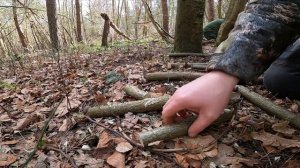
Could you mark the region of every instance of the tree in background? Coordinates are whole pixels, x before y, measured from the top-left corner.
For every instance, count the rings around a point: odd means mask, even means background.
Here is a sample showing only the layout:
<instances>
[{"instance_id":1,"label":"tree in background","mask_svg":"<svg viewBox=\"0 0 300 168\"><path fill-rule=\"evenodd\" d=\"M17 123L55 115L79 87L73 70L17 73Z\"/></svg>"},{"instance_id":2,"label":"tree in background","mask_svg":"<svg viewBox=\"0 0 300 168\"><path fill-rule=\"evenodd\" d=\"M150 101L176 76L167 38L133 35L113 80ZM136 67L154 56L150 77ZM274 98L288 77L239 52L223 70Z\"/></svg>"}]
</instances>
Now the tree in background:
<instances>
[{"instance_id":1,"label":"tree in background","mask_svg":"<svg viewBox=\"0 0 300 168\"><path fill-rule=\"evenodd\" d=\"M161 5L163 17L163 22L162 20L163 25L163 29L168 33L169 33L169 15L168 10L169 12L168 7L168 0L161 0Z\"/></svg>"},{"instance_id":2,"label":"tree in background","mask_svg":"<svg viewBox=\"0 0 300 168\"><path fill-rule=\"evenodd\" d=\"M207 0L207 5L206 9L207 13L207 21L210 22L214 20L215 18L215 16L214 7L215 9L214 4L214 0Z\"/></svg>"},{"instance_id":3,"label":"tree in background","mask_svg":"<svg viewBox=\"0 0 300 168\"><path fill-rule=\"evenodd\" d=\"M81 13L79 0L75 0L76 16L76 22L77 30L76 28L77 32L76 31L77 38L77 42L82 42L83 40L82 33L81 24L82 26L81 19Z\"/></svg>"},{"instance_id":4,"label":"tree in background","mask_svg":"<svg viewBox=\"0 0 300 168\"><path fill-rule=\"evenodd\" d=\"M17 15L16 0L12 0L13 8L12 7L13 11L13 17L16 29L22 46L25 50L29 47L28 46L26 40L26 38L23 33L20 27L20 26Z\"/></svg>"},{"instance_id":5,"label":"tree in background","mask_svg":"<svg viewBox=\"0 0 300 168\"><path fill-rule=\"evenodd\" d=\"M231 0L229 4L229 7L226 13L225 20L223 24L221 25L218 36L216 41L216 45L218 45L228 38L228 35L233 28L236 21L239 13L241 13L244 9L247 2L247 0L241 0L239 1L235 0Z\"/></svg>"},{"instance_id":6,"label":"tree in background","mask_svg":"<svg viewBox=\"0 0 300 168\"><path fill-rule=\"evenodd\" d=\"M203 19L205 8L205 0L178 0L177 14L176 19L175 33L175 37L174 52L187 52L202 53L202 45L203 23Z\"/></svg>"},{"instance_id":7,"label":"tree in background","mask_svg":"<svg viewBox=\"0 0 300 168\"><path fill-rule=\"evenodd\" d=\"M58 52L59 48L59 43L58 36L57 32L58 32L57 28L57 24L56 7L56 1L54 0L46 0L47 15L48 19L48 23L50 35L50 38L52 43L53 49L57 50Z\"/></svg>"}]
</instances>

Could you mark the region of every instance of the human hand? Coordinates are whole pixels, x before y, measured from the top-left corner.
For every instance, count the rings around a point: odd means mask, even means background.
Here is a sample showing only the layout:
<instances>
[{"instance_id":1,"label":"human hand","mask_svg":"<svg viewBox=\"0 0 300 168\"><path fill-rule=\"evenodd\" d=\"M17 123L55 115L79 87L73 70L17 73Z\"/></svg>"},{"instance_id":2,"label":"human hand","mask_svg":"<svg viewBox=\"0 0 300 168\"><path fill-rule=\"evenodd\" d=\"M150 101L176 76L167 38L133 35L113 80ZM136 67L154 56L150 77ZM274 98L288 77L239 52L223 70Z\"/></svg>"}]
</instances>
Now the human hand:
<instances>
[{"instance_id":1,"label":"human hand","mask_svg":"<svg viewBox=\"0 0 300 168\"><path fill-rule=\"evenodd\" d=\"M218 118L223 112L229 100L231 92L239 80L235 77L219 71L213 71L179 88L163 107L162 117L165 124L169 124L174 122L178 116L184 116L186 112L184 111L187 110L192 111L198 115L197 119L194 122L190 127L188 132L190 137L194 137L202 131Z\"/></svg>"}]
</instances>

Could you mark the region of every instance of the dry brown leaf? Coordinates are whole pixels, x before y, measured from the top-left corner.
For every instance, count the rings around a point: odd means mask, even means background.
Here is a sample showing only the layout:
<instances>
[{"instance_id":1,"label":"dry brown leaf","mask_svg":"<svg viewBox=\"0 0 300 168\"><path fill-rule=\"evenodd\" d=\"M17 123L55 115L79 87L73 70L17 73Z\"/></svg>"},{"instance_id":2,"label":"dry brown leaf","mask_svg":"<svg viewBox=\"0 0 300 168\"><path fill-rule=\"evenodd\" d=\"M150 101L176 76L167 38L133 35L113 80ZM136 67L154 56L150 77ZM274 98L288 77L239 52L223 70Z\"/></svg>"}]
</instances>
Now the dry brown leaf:
<instances>
[{"instance_id":1,"label":"dry brown leaf","mask_svg":"<svg viewBox=\"0 0 300 168\"><path fill-rule=\"evenodd\" d=\"M5 167L10 165L16 161L17 159L14 155L10 154L6 154L0 153L0 167Z\"/></svg>"},{"instance_id":2,"label":"dry brown leaf","mask_svg":"<svg viewBox=\"0 0 300 168\"><path fill-rule=\"evenodd\" d=\"M201 161L207 157L213 157L217 156L218 152L216 145L215 140L211 135L203 136L198 135L197 137L193 138L185 137L181 139L178 140L175 144L175 148L185 148L192 149L193 153L181 154L175 154L176 159L179 164L184 167L188 167L193 165L198 164L198 161Z\"/></svg>"},{"instance_id":3,"label":"dry brown leaf","mask_svg":"<svg viewBox=\"0 0 300 168\"><path fill-rule=\"evenodd\" d=\"M68 130L72 125L72 123L71 119L64 119L63 122L64 123L60 126L59 131L59 132L63 132Z\"/></svg>"},{"instance_id":4,"label":"dry brown leaf","mask_svg":"<svg viewBox=\"0 0 300 168\"><path fill-rule=\"evenodd\" d=\"M292 111L297 113L298 111L299 113L299 108L298 104L294 103L293 103L290 108L291 110Z\"/></svg>"},{"instance_id":5,"label":"dry brown leaf","mask_svg":"<svg viewBox=\"0 0 300 168\"><path fill-rule=\"evenodd\" d=\"M220 162L222 162L222 165L239 165L241 163L246 165L247 166L252 167L257 164L258 164L258 161L251 159L242 158L238 157L225 157L221 159Z\"/></svg>"},{"instance_id":6,"label":"dry brown leaf","mask_svg":"<svg viewBox=\"0 0 300 168\"><path fill-rule=\"evenodd\" d=\"M94 96L95 101L99 104L106 104L108 101L104 95L99 91L97 91Z\"/></svg>"},{"instance_id":7,"label":"dry brown leaf","mask_svg":"<svg viewBox=\"0 0 300 168\"><path fill-rule=\"evenodd\" d=\"M276 135L274 135L263 131L261 132L252 132L251 135L253 139L258 140L263 142L263 146L271 146L283 148L289 148L296 147L300 148L300 142L299 140L295 140L283 138Z\"/></svg>"},{"instance_id":8,"label":"dry brown leaf","mask_svg":"<svg viewBox=\"0 0 300 168\"><path fill-rule=\"evenodd\" d=\"M149 162L144 160L140 160L138 161L137 162L134 167L135 168L144 168L148 167L147 163Z\"/></svg>"},{"instance_id":9,"label":"dry brown leaf","mask_svg":"<svg viewBox=\"0 0 300 168\"><path fill-rule=\"evenodd\" d=\"M126 142L122 142L118 144L116 148L116 152L117 151L121 153L125 153L132 150L133 148L133 147L130 143Z\"/></svg>"},{"instance_id":10,"label":"dry brown leaf","mask_svg":"<svg viewBox=\"0 0 300 168\"><path fill-rule=\"evenodd\" d=\"M16 140L13 140L9 141L5 141L0 143L2 145L14 145L18 143L20 141Z\"/></svg>"},{"instance_id":11,"label":"dry brown leaf","mask_svg":"<svg viewBox=\"0 0 300 168\"><path fill-rule=\"evenodd\" d=\"M272 129L277 132L282 133L286 135L292 135L297 131L289 126L289 122L287 121L283 121L285 122L277 123L272 125Z\"/></svg>"},{"instance_id":12,"label":"dry brown leaf","mask_svg":"<svg viewBox=\"0 0 300 168\"><path fill-rule=\"evenodd\" d=\"M80 104L81 106L81 101L74 99L69 97L68 99L69 101L68 103L67 98L64 99L57 109L55 113L58 117L61 117L65 115L69 112L69 110L75 109L79 107Z\"/></svg>"},{"instance_id":13,"label":"dry brown leaf","mask_svg":"<svg viewBox=\"0 0 300 168\"><path fill-rule=\"evenodd\" d=\"M107 158L107 163L111 166L115 168L125 168L125 155L121 153L117 152L115 152L115 153L111 155L111 156Z\"/></svg>"},{"instance_id":14,"label":"dry brown leaf","mask_svg":"<svg viewBox=\"0 0 300 168\"><path fill-rule=\"evenodd\" d=\"M184 156L179 154L175 153L175 157L178 164L179 164L184 168L188 168L189 166L189 164L187 160L187 157Z\"/></svg>"},{"instance_id":15,"label":"dry brown leaf","mask_svg":"<svg viewBox=\"0 0 300 168\"><path fill-rule=\"evenodd\" d=\"M105 131L103 131L100 136L99 139L97 146L97 148L99 148L108 147L111 141L112 141L112 137Z\"/></svg>"},{"instance_id":16,"label":"dry brown leaf","mask_svg":"<svg viewBox=\"0 0 300 168\"><path fill-rule=\"evenodd\" d=\"M36 104L31 104L33 105L27 106L24 108L23 109L25 113L30 113L35 111L37 106Z\"/></svg>"},{"instance_id":17,"label":"dry brown leaf","mask_svg":"<svg viewBox=\"0 0 300 168\"><path fill-rule=\"evenodd\" d=\"M25 118L18 120L17 125L14 127L12 128L15 130L21 130L34 123L38 122L38 117L36 113L31 113L33 114L30 114Z\"/></svg>"},{"instance_id":18,"label":"dry brown leaf","mask_svg":"<svg viewBox=\"0 0 300 168\"><path fill-rule=\"evenodd\" d=\"M300 160L288 160L287 163L282 167L285 168L300 168Z\"/></svg>"}]
</instances>

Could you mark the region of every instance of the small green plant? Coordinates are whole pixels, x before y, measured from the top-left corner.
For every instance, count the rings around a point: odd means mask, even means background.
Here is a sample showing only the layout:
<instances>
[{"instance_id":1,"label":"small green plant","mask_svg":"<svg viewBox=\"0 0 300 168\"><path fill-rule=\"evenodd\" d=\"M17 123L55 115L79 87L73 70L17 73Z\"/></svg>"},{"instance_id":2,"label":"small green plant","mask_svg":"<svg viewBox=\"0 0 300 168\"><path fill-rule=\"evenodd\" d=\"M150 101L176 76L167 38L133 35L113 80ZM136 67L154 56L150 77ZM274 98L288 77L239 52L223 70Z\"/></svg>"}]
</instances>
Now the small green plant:
<instances>
[{"instance_id":1,"label":"small green plant","mask_svg":"<svg viewBox=\"0 0 300 168\"><path fill-rule=\"evenodd\" d=\"M3 89L13 90L16 89L16 84L12 83L9 83L0 81L0 88Z\"/></svg>"}]
</instances>

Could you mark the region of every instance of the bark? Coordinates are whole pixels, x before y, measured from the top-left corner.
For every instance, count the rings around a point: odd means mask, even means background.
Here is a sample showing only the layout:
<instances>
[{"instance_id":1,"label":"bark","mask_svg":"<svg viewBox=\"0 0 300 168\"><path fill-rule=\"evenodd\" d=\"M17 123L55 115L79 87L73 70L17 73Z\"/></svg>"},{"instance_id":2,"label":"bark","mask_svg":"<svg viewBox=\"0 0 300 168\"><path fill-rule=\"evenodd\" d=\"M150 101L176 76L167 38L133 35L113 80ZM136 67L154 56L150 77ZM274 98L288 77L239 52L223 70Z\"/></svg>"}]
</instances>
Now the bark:
<instances>
[{"instance_id":1,"label":"bark","mask_svg":"<svg viewBox=\"0 0 300 168\"><path fill-rule=\"evenodd\" d=\"M48 20L48 24L50 35L50 37L52 44L53 49L57 50L58 52L59 48L59 43L57 31L57 23L56 6L56 1L54 0L46 0L47 16Z\"/></svg>"},{"instance_id":2,"label":"bark","mask_svg":"<svg viewBox=\"0 0 300 168\"><path fill-rule=\"evenodd\" d=\"M189 67L193 69L203 70L207 70L206 69L208 65L207 63L168 63L168 69L177 68L181 68L181 67L185 68L189 68Z\"/></svg>"},{"instance_id":3,"label":"bark","mask_svg":"<svg viewBox=\"0 0 300 168\"><path fill-rule=\"evenodd\" d=\"M17 15L16 0L12 0L13 8L12 7L13 11L13 16L14 22L19 38L20 41L23 48L26 50L28 47L26 40L26 38L23 33L20 27L20 26Z\"/></svg>"},{"instance_id":4,"label":"bark","mask_svg":"<svg viewBox=\"0 0 300 168\"><path fill-rule=\"evenodd\" d=\"M107 14L105 13L101 13L101 17L105 20L105 23L108 19L109 23L109 26L114 29L114 31L120 35L121 36L128 40L131 40L130 37L129 37L124 33L120 30L119 29L111 20ZM108 28L109 30L109 27ZM109 31L108 32L109 34Z\"/></svg>"},{"instance_id":5,"label":"bark","mask_svg":"<svg viewBox=\"0 0 300 168\"><path fill-rule=\"evenodd\" d=\"M81 25L82 25L81 18L81 12L79 0L75 0L76 16L76 22L77 30L76 28L77 32L77 42L82 42L83 40L82 34L82 30Z\"/></svg>"},{"instance_id":6,"label":"bark","mask_svg":"<svg viewBox=\"0 0 300 168\"><path fill-rule=\"evenodd\" d=\"M124 87L124 89L123 89L126 94L138 100L142 100L146 98L150 98L152 96L149 93L139 89L138 87L130 85L126 85L128 86Z\"/></svg>"},{"instance_id":7,"label":"bark","mask_svg":"<svg viewBox=\"0 0 300 168\"><path fill-rule=\"evenodd\" d=\"M151 73L145 74L144 78L148 81L157 81L174 80L193 80L198 78L204 75L204 73L188 72L157 72L155 73Z\"/></svg>"},{"instance_id":8,"label":"bark","mask_svg":"<svg viewBox=\"0 0 300 168\"><path fill-rule=\"evenodd\" d=\"M205 0L178 0L177 14L176 19L175 33L175 37L174 52L187 52L202 53L202 47L203 25L203 19L205 7Z\"/></svg>"},{"instance_id":9,"label":"bark","mask_svg":"<svg viewBox=\"0 0 300 168\"><path fill-rule=\"evenodd\" d=\"M163 28L168 34L169 32L169 19L168 0L161 0L162 11L163 19Z\"/></svg>"},{"instance_id":10,"label":"bark","mask_svg":"<svg viewBox=\"0 0 300 168\"><path fill-rule=\"evenodd\" d=\"M214 4L214 0L207 0L207 9L206 7L207 11L207 18L208 22L210 22L214 20L215 19Z\"/></svg>"},{"instance_id":11,"label":"bark","mask_svg":"<svg viewBox=\"0 0 300 168\"><path fill-rule=\"evenodd\" d=\"M177 57L192 56L196 56L203 57L212 56L210 54L198 53L169 53L169 57Z\"/></svg>"},{"instance_id":12,"label":"bark","mask_svg":"<svg viewBox=\"0 0 300 168\"><path fill-rule=\"evenodd\" d=\"M217 8L218 16L219 19L223 18L222 13L222 4L223 0L218 0L218 4Z\"/></svg>"},{"instance_id":13,"label":"bark","mask_svg":"<svg viewBox=\"0 0 300 168\"><path fill-rule=\"evenodd\" d=\"M285 109L281 107L266 99L262 96L254 92L243 86L236 86L237 89L241 94L243 96L249 101L266 112L267 113L272 116L274 116L280 119L287 120L291 125L300 130L300 116Z\"/></svg>"},{"instance_id":14,"label":"bark","mask_svg":"<svg viewBox=\"0 0 300 168\"><path fill-rule=\"evenodd\" d=\"M117 103L110 105L102 106L98 106L90 108L87 111L87 115L93 118L101 117L114 116L123 115L128 112L136 113L140 113L152 111L162 110L163 105L166 103L169 98L169 96L161 96L163 97L155 98L149 98L142 100L129 102L123 103Z\"/></svg>"},{"instance_id":15,"label":"bark","mask_svg":"<svg viewBox=\"0 0 300 168\"><path fill-rule=\"evenodd\" d=\"M170 35L164 31L163 30L161 27L155 20L150 9L150 8L147 3L146 0L142 0L145 10L148 16L154 27L159 34L165 42L169 43L173 43L172 42L170 39Z\"/></svg>"},{"instance_id":16,"label":"bark","mask_svg":"<svg viewBox=\"0 0 300 168\"><path fill-rule=\"evenodd\" d=\"M102 39L102 46L107 47L108 47L108 37L110 30L110 21L109 17L105 14L102 13L101 16L104 20L105 21L104 24Z\"/></svg>"},{"instance_id":17,"label":"bark","mask_svg":"<svg viewBox=\"0 0 300 168\"><path fill-rule=\"evenodd\" d=\"M188 135L188 130L192 123L195 121L196 117L190 117L179 123L171 124L173 125L168 125L154 129L150 131L139 133L139 139L140 143L144 146L146 146L150 143L157 141L168 140ZM213 123L213 125L218 126L223 123L230 120L234 114L233 110L225 109L223 114Z\"/></svg>"},{"instance_id":18,"label":"bark","mask_svg":"<svg viewBox=\"0 0 300 168\"><path fill-rule=\"evenodd\" d=\"M228 38L228 35L233 28L236 21L239 13L241 13L244 9L247 2L247 0L241 0L239 1L235 0L231 0L229 6L228 11L227 9L225 20L223 24L221 26L219 30L219 33L216 41L216 45L218 45L222 42Z\"/></svg>"}]
</instances>

